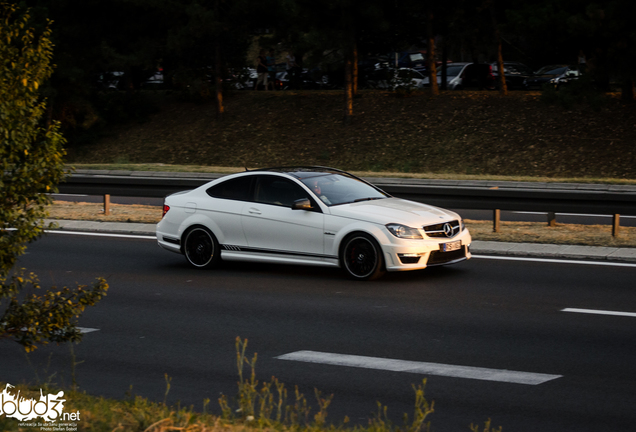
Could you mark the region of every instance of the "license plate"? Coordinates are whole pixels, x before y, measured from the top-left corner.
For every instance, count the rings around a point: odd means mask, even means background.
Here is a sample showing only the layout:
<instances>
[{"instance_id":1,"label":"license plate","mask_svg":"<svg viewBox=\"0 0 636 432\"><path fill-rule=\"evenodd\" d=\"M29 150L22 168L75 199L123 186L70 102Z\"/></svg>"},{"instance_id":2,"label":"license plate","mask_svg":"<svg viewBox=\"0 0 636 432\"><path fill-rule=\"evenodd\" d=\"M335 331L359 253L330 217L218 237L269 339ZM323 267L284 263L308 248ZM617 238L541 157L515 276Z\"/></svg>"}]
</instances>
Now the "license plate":
<instances>
[{"instance_id":1,"label":"license plate","mask_svg":"<svg viewBox=\"0 0 636 432\"><path fill-rule=\"evenodd\" d=\"M440 246L440 251L443 252L448 252L458 250L461 248L461 241L453 241L455 242L441 243Z\"/></svg>"}]
</instances>

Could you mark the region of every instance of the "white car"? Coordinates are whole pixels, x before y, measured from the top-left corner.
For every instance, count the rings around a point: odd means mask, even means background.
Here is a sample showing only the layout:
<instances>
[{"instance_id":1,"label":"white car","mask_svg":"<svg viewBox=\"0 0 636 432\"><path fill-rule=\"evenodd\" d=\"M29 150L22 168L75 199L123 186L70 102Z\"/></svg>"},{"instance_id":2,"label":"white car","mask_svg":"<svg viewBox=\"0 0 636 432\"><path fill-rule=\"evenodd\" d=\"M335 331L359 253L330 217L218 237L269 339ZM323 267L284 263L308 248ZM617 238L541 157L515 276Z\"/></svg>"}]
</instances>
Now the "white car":
<instances>
[{"instance_id":1,"label":"white car","mask_svg":"<svg viewBox=\"0 0 636 432\"><path fill-rule=\"evenodd\" d=\"M247 171L222 177L193 190L167 196L164 203L164 216L157 226L157 241L162 248L185 255L188 262L196 268L216 267L222 260L342 267L352 278L360 280L375 279L385 272L422 269L428 266L456 263L470 258L471 237L460 216L453 212L421 203L395 198L363 180L343 171L321 167L287 167Z\"/></svg>"}]
</instances>

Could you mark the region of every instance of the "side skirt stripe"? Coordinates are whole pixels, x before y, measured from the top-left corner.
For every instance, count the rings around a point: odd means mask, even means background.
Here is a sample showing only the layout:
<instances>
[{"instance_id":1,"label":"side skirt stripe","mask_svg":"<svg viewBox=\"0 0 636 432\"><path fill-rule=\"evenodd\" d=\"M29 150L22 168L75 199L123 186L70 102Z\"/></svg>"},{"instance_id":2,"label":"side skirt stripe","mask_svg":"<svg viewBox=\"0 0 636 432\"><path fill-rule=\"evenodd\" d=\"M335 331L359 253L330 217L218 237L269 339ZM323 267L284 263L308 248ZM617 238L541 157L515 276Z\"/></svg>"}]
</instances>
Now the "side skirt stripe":
<instances>
[{"instance_id":1,"label":"side skirt stripe","mask_svg":"<svg viewBox=\"0 0 636 432\"><path fill-rule=\"evenodd\" d=\"M281 255L298 256L320 258L338 259L338 257L329 255L315 254L299 252L264 249L239 246L231 245L221 245L222 250L242 252L250 253L265 254L274 254Z\"/></svg>"}]
</instances>

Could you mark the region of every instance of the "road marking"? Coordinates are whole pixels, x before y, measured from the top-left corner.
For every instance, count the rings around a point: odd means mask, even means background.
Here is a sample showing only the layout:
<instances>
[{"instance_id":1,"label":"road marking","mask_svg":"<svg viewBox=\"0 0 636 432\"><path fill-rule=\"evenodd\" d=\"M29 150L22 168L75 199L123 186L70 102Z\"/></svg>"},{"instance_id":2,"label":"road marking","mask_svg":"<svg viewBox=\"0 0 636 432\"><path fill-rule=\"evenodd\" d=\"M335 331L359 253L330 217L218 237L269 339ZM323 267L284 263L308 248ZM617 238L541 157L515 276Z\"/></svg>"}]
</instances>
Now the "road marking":
<instances>
[{"instance_id":1,"label":"road marking","mask_svg":"<svg viewBox=\"0 0 636 432\"><path fill-rule=\"evenodd\" d=\"M636 313L632 312L609 311L601 310L584 309L572 308L566 308L561 310L563 312L582 313L589 314L608 315L613 316L636 317Z\"/></svg>"},{"instance_id":2,"label":"road marking","mask_svg":"<svg viewBox=\"0 0 636 432\"><path fill-rule=\"evenodd\" d=\"M352 355L337 354L311 351L298 351L276 357L277 359L344 366L380 370L462 378L532 385L538 385L562 377L562 375L554 375L503 370L474 367L411 361Z\"/></svg>"},{"instance_id":3,"label":"road marking","mask_svg":"<svg viewBox=\"0 0 636 432\"><path fill-rule=\"evenodd\" d=\"M98 331L101 329L89 328L78 327L78 329L80 332L80 333L84 334L92 332Z\"/></svg>"},{"instance_id":4,"label":"road marking","mask_svg":"<svg viewBox=\"0 0 636 432\"><path fill-rule=\"evenodd\" d=\"M628 267L635 268L636 264L632 263L603 262L594 261L554 259L542 258L515 257L501 256L473 255L472 258L483 259L503 260L518 261L525 261L547 263L577 264L584 265L610 266L619 267Z\"/></svg>"},{"instance_id":5,"label":"road marking","mask_svg":"<svg viewBox=\"0 0 636 432\"><path fill-rule=\"evenodd\" d=\"M45 230L44 232L48 233L59 234L77 235L92 236L111 237L126 238L145 239L152 240L156 240L156 236L142 235L135 235L121 234L107 233L85 232L64 231L60 230Z\"/></svg>"}]
</instances>

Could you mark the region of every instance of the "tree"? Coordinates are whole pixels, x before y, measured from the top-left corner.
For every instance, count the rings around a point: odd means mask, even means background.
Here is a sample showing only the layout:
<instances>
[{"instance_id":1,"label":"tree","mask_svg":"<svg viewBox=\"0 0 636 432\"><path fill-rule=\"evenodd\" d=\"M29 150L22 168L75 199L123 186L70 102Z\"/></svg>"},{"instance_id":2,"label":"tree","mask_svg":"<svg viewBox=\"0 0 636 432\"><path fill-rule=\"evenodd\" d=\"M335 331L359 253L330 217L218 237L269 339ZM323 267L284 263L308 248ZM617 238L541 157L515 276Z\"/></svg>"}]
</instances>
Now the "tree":
<instances>
[{"instance_id":1,"label":"tree","mask_svg":"<svg viewBox=\"0 0 636 432\"><path fill-rule=\"evenodd\" d=\"M38 90L52 73L52 51L51 32L48 26L38 35L31 27L29 13L22 14L14 5L0 2L0 157L2 161L2 171L0 179L0 310L4 311L0 318L0 338L11 338L24 346L27 351L34 350L39 343L77 341L82 337L73 320L88 306L94 304L105 294L108 287L104 279L99 279L90 290L82 286L75 289L50 290L40 295L32 293L26 297L22 294L26 288L40 289L36 275L25 276L22 270L11 273L18 257L25 252L26 244L36 239L43 232L47 206L51 201L49 193L56 191L56 185L65 175L63 158L65 141L59 131L59 123L42 126L46 106L45 101L41 99Z\"/></svg>"}]
</instances>

